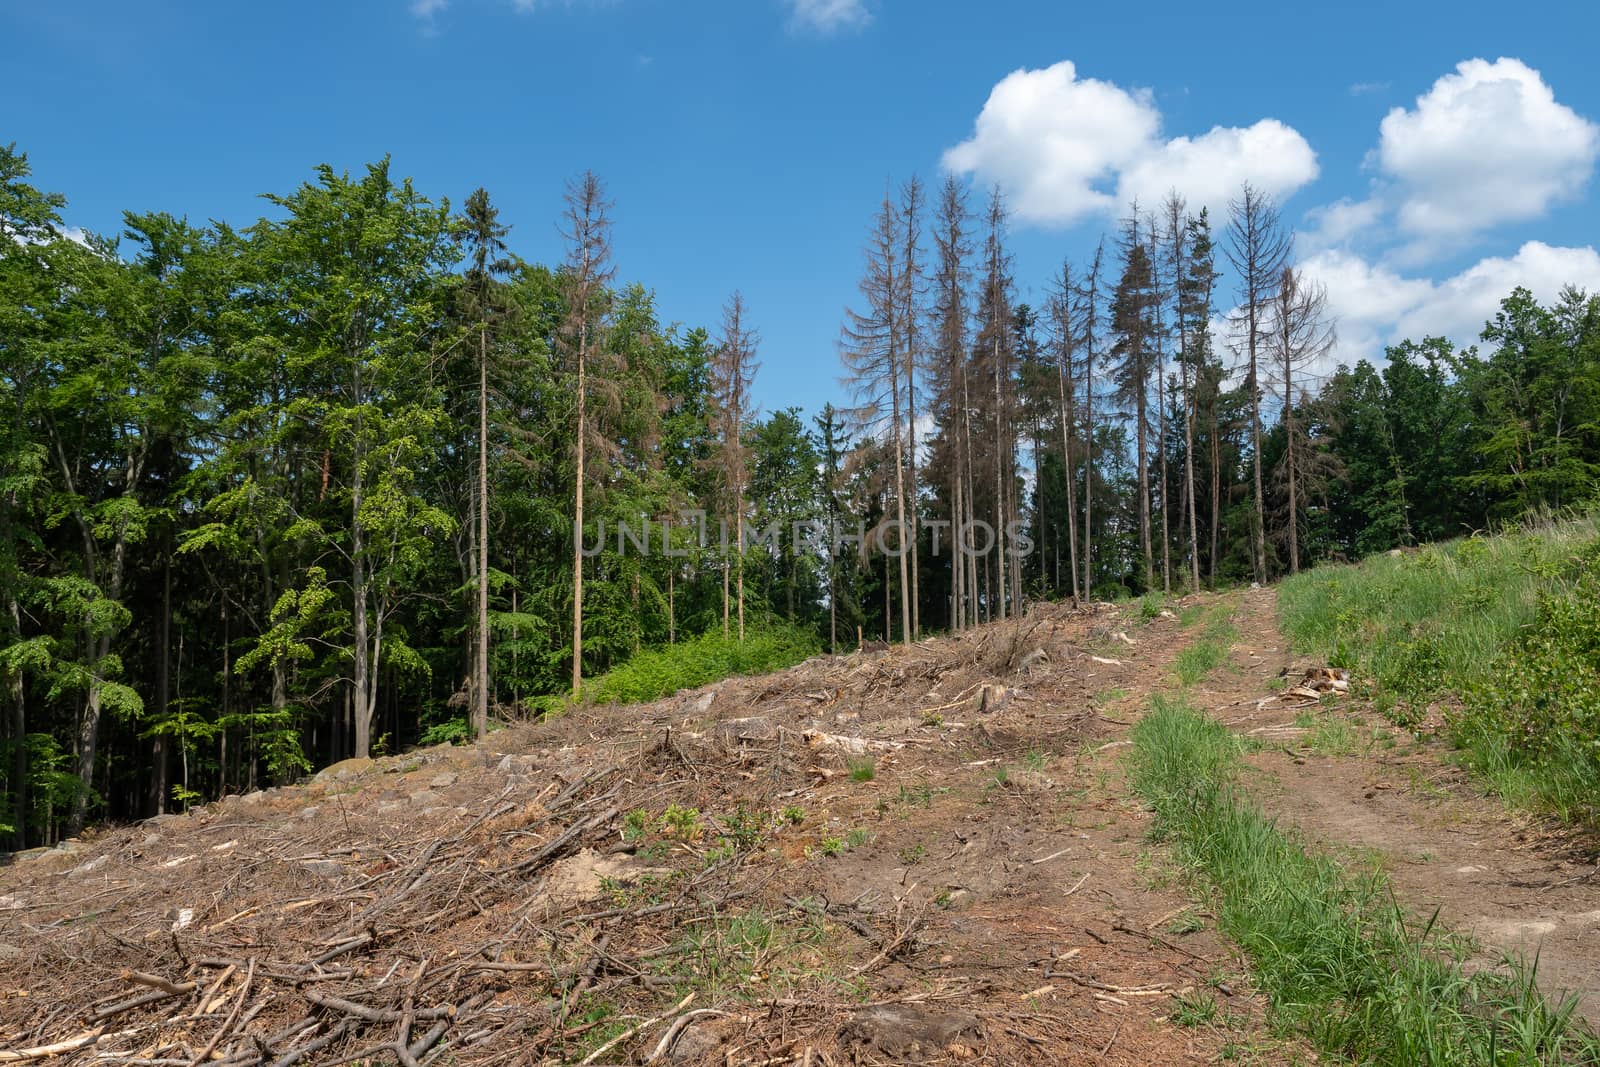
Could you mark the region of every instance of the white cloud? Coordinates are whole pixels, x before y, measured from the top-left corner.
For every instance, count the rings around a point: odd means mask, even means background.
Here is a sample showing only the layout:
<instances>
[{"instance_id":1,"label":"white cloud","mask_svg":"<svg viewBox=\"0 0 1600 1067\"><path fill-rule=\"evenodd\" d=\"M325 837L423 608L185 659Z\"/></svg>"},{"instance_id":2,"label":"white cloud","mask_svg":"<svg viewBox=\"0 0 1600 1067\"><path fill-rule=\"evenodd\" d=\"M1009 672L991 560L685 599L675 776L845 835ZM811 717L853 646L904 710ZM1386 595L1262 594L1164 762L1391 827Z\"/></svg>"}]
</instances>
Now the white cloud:
<instances>
[{"instance_id":1,"label":"white cloud","mask_svg":"<svg viewBox=\"0 0 1600 1067\"><path fill-rule=\"evenodd\" d=\"M420 19L430 20L448 6L449 0L412 0L410 7L411 14Z\"/></svg>"},{"instance_id":2,"label":"white cloud","mask_svg":"<svg viewBox=\"0 0 1600 1067\"><path fill-rule=\"evenodd\" d=\"M1228 201L1237 196L1244 181L1280 200L1314 179L1319 172L1314 151L1297 131L1274 119L1264 119L1247 128L1217 127L1197 138L1177 137L1151 149L1124 169L1118 187L1118 199L1125 204L1135 199L1154 208L1173 189L1183 194L1194 212L1205 206L1219 223L1225 218Z\"/></svg>"},{"instance_id":3,"label":"white cloud","mask_svg":"<svg viewBox=\"0 0 1600 1067\"><path fill-rule=\"evenodd\" d=\"M1354 363L1357 359L1381 360L1384 347L1407 338L1418 340L1431 335L1443 336L1462 346L1476 343L1485 321L1493 315L1501 300L1518 285L1530 289L1541 302L1552 302L1565 284L1574 284L1591 292L1600 291L1600 253L1593 247L1557 247L1531 240L1510 257L1489 257L1442 281L1404 276L1389 267L1374 264L1349 251L1327 250L1310 257L1300 265L1306 275L1327 285L1329 310L1337 321L1339 340L1331 362Z\"/></svg>"},{"instance_id":4,"label":"white cloud","mask_svg":"<svg viewBox=\"0 0 1600 1067\"><path fill-rule=\"evenodd\" d=\"M1066 225L1119 209L1134 195L1152 207L1173 188L1187 197L1193 209L1205 205L1218 214L1246 179L1281 199L1317 176L1315 153L1296 130L1269 118L1246 128L1217 127L1198 137L1161 138L1161 115L1149 90L1128 90L1107 81L1078 77L1074 63L1067 60L1043 69L1012 71L993 88L976 121L973 135L943 154L946 169L1000 184L1011 198L1012 209L1022 220L1049 225Z\"/></svg>"},{"instance_id":5,"label":"white cloud","mask_svg":"<svg viewBox=\"0 0 1600 1067\"><path fill-rule=\"evenodd\" d=\"M1306 215L1307 226L1296 232L1296 248L1303 253L1313 253L1327 249L1345 246L1358 237L1370 231L1380 221L1385 209L1381 199L1373 198L1359 201L1343 198L1333 203L1309 210Z\"/></svg>"},{"instance_id":6,"label":"white cloud","mask_svg":"<svg viewBox=\"0 0 1600 1067\"><path fill-rule=\"evenodd\" d=\"M790 25L792 29L827 34L849 29L859 29L871 22L871 15L863 0L787 0L791 8Z\"/></svg>"},{"instance_id":7,"label":"white cloud","mask_svg":"<svg viewBox=\"0 0 1600 1067\"><path fill-rule=\"evenodd\" d=\"M1461 62L1454 73L1439 78L1411 109L1395 108L1382 120L1379 144L1370 157L1381 175L1393 182L1398 224L1408 234L1431 240L1455 241L1496 224L1540 217L1554 202L1577 195L1588 181L1600 150L1600 128L1559 102L1538 72L1517 59L1501 58L1492 63L1477 58Z\"/></svg>"}]
</instances>

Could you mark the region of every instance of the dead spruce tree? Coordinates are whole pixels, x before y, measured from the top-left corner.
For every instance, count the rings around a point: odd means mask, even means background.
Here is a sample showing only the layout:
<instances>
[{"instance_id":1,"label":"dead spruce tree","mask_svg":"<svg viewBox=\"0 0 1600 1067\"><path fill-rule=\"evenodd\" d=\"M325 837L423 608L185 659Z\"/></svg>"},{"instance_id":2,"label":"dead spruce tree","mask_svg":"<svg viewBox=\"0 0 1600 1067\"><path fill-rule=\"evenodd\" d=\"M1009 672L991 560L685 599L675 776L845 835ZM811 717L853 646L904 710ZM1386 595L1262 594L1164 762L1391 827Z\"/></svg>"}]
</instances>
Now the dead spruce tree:
<instances>
[{"instance_id":1,"label":"dead spruce tree","mask_svg":"<svg viewBox=\"0 0 1600 1067\"><path fill-rule=\"evenodd\" d=\"M573 641L571 684L574 695L580 690L582 674L583 575L583 535L586 465L591 453L610 451L590 411L589 394L597 382L603 389L607 377L593 374L593 363L604 361L607 288L614 271L611 261L611 202L606 199L603 183L592 171L588 171L567 185L562 231L569 250L562 277L566 307L558 338L559 348L570 364L575 380L575 452L573 582Z\"/></svg>"},{"instance_id":2,"label":"dead spruce tree","mask_svg":"<svg viewBox=\"0 0 1600 1067\"><path fill-rule=\"evenodd\" d=\"M920 555L917 422L918 418L917 368L924 355L924 341L922 307L923 288L921 234L925 197L921 181L914 174L902 189L899 211L899 221L902 237L899 314L904 336L903 352L908 446L906 459L909 526L905 532L910 544L910 605L911 639L920 639Z\"/></svg>"},{"instance_id":3,"label":"dead spruce tree","mask_svg":"<svg viewBox=\"0 0 1600 1067\"><path fill-rule=\"evenodd\" d=\"M1327 355L1335 341L1335 331L1327 316L1325 287L1319 283L1306 281L1293 267L1285 267L1271 308L1274 375L1282 391L1282 418L1285 435L1285 450L1282 463L1287 492L1286 518L1290 573L1298 573L1300 564L1299 537L1300 489L1310 449L1305 428L1297 418L1295 389L1298 375Z\"/></svg>"},{"instance_id":4,"label":"dead spruce tree","mask_svg":"<svg viewBox=\"0 0 1600 1067\"><path fill-rule=\"evenodd\" d=\"M742 293L735 291L724 306L721 337L711 360L713 430L716 440L716 460L724 493L735 524L735 558L723 560L723 637L729 636L729 569L736 570L737 626L739 641L745 640L744 579L744 539L745 495L748 479L748 450L742 441L745 421L754 415L749 398L758 364L755 358L760 335L748 326Z\"/></svg>"},{"instance_id":5,"label":"dead spruce tree","mask_svg":"<svg viewBox=\"0 0 1600 1067\"><path fill-rule=\"evenodd\" d=\"M1083 591L1086 598L1093 597L1093 549L1092 516L1093 507L1095 359L1100 342L1101 275L1103 267L1104 247L1103 242L1097 246L1083 284L1078 288L1076 298L1076 318L1079 325L1079 336L1084 354L1084 467L1085 471L1084 506L1084 535L1082 543L1084 580Z\"/></svg>"},{"instance_id":6,"label":"dead spruce tree","mask_svg":"<svg viewBox=\"0 0 1600 1067\"><path fill-rule=\"evenodd\" d=\"M1172 304L1184 423L1183 513L1179 522L1186 523L1189 552L1190 592L1198 592L1200 583L1197 512L1194 469L1195 425L1195 371L1191 342L1199 332L1210 328L1206 321L1190 321L1196 310L1191 294L1190 230L1182 197L1173 191L1164 203L1167 249L1167 265L1171 281L1170 293Z\"/></svg>"},{"instance_id":7,"label":"dead spruce tree","mask_svg":"<svg viewBox=\"0 0 1600 1067\"><path fill-rule=\"evenodd\" d=\"M1232 214L1225 253L1238 279L1237 304L1231 320L1236 353L1244 358L1244 385L1248 396L1254 496L1252 558L1255 581L1264 583L1268 580L1265 540L1265 507L1261 447L1261 359L1269 339L1271 307L1290 257L1292 241L1271 198L1246 182L1238 198L1229 203Z\"/></svg>"},{"instance_id":8,"label":"dead spruce tree","mask_svg":"<svg viewBox=\"0 0 1600 1067\"><path fill-rule=\"evenodd\" d=\"M994 571L986 617L1004 620L1011 611L1010 599L1018 597L1019 560L1009 549L1006 533L1011 517L1015 461L1013 345L1010 258L1005 246L1006 210L998 187L992 192L985 219L984 278L980 286L977 311L978 331L975 355L987 380L985 422L992 430L988 468L993 496L988 514L994 515Z\"/></svg>"},{"instance_id":9,"label":"dead spruce tree","mask_svg":"<svg viewBox=\"0 0 1600 1067\"><path fill-rule=\"evenodd\" d=\"M970 283L970 218L965 187L953 176L947 176L941 189L934 228L936 267L933 282L933 383L938 423L938 458L944 471L950 515L951 581L950 628L959 631L976 622L976 561L962 549L961 532L972 520L970 459L971 455L970 404L968 373L968 287Z\"/></svg>"},{"instance_id":10,"label":"dead spruce tree","mask_svg":"<svg viewBox=\"0 0 1600 1067\"><path fill-rule=\"evenodd\" d=\"M865 269L858 287L864 301L864 310L847 309L841 333L841 357L855 402L852 414L856 425L867 435L880 437L893 454L893 497L901 550L898 555L901 637L908 644L912 639L909 593L905 483L904 369L905 325L901 319L902 271L899 218L895 207L886 193L868 240Z\"/></svg>"},{"instance_id":11,"label":"dead spruce tree","mask_svg":"<svg viewBox=\"0 0 1600 1067\"><path fill-rule=\"evenodd\" d=\"M1117 360L1115 375L1118 400L1134 413L1133 434L1136 443L1139 544L1144 567L1144 589L1154 588L1154 569L1151 518L1148 405L1155 331L1154 317L1155 295L1152 267L1135 205L1125 224L1121 243L1122 271L1111 303L1111 324L1115 339L1111 353Z\"/></svg>"},{"instance_id":12,"label":"dead spruce tree","mask_svg":"<svg viewBox=\"0 0 1600 1067\"><path fill-rule=\"evenodd\" d=\"M1074 601L1079 600L1079 578L1077 566L1077 539L1073 435L1075 419L1076 372L1074 366L1074 330L1072 312L1074 288L1070 266L1064 261L1055 289L1050 298L1050 309L1057 368L1058 410L1065 496L1066 522L1068 537L1068 564L1070 593Z\"/></svg>"},{"instance_id":13,"label":"dead spruce tree","mask_svg":"<svg viewBox=\"0 0 1600 1067\"><path fill-rule=\"evenodd\" d=\"M1165 594L1171 593L1171 574L1170 481L1168 461L1166 357L1168 332L1164 317L1167 291L1162 270L1163 261L1156 218L1147 218L1148 257L1151 265L1152 344L1154 357L1152 363L1157 413L1155 432L1160 484L1159 496L1162 552L1162 587Z\"/></svg>"}]
</instances>

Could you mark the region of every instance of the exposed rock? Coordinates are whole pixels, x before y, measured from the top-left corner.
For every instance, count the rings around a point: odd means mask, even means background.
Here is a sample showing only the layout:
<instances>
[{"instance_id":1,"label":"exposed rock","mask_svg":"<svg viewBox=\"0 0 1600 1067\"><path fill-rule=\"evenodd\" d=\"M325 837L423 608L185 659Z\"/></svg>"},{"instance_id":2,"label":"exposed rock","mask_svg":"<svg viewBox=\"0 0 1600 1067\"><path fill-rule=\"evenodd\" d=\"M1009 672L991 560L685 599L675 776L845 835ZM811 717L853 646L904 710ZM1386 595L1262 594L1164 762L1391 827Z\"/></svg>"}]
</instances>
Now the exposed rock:
<instances>
[{"instance_id":1,"label":"exposed rock","mask_svg":"<svg viewBox=\"0 0 1600 1067\"><path fill-rule=\"evenodd\" d=\"M715 1031L712 1023L692 1023L678 1035L665 1057L667 1062L677 1064L698 1064L706 1062L725 1042Z\"/></svg>"},{"instance_id":2,"label":"exposed rock","mask_svg":"<svg viewBox=\"0 0 1600 1067\"><path fill-rule=\"evenodd\" d=\"M68 876L80 876L89 874L106 865L110 857L103 854L79 865L68 872Z\"/></svg>"},{"instance_id":3,"label":"exposed rock","mask_svg":"<svg viewBox=\"0 0 1600 1067\"><path fill-rule=\"evenodd\" d=\"M690 713L697 714L702 714L709 710L718 695L718 690L711 690L702 694L693 701L686 710Z\"/></svg>"},{"instance_id":4,"label":"exposed rock","mask_svg":"<svg viewBox=\"0 0 1600 1067\"><path fill-rule=\"evenodd\" d=\"M350 758L328 766L314 776L312 782L342 781L361 775L374 767L375 761L369 758Z\"/></svg>"},{"instance_id":5,"label":"exposed rock","mask_svg":"<svg viewBox=\"0 0 1600 1067\"><path fill-rule=\"evenodd\" d=\"M496 768L499 773L506 774L529 774L536 768L536 761L533 756L522 754L506 754L501 758Z\"/></svg>"},{"instance_id":6,"label":"exposed rock","mask_svg":"<svg viewBox=\"0 0 1600 1067\"><path fill-rule=\"evenodd\" d=\"M1048 664L1050 658L1048 652L1042 648L1034 648L1022 656L1018 663L1018 672L1024 675L1031 675L1035 668Z\"/></svg>"},{"instance_id":7,"label":"exposed rock","mask_svg":"<svg viewBox=\"0 0 1600 1067\"><path fill-rule=\"evenodd\" d=\"M36 848L25 849L11 854L11 862L20 863L52 853L54 849L47 847L34 847Z\"/></svg>"},{"instance_id":8,"label":"exposed rock","mask_svg":"<svg viewBox=\"0 0 1600 1067\"><path fill-rule=\"evenodd\" d=\"M434 776L429 782L429 787L437 789L448 788L456 783L458 776L455 772L445 771Z\"/></svg>"},{"instance_id":9,"label":"exposed rock","mask_svg":"<svg viewBox=\"0 0 1600 1067\"><path fill-rule=\"evenodd\" d=\"M605 856L586 848L571 856L552 864L541 889L535 900L536 904L584 901L599 897L604 890L603 881L625 884L633 882L648 875L671 874L669 869L645 867L628 855Z\"/></svg>"},{"instance_id":10,"label":"exposed rock","mask_svg":"<svg viewBox=\"0 0 1600 1067\"><path fill-rule=\"evenodd\" d=\"M1056 784L1053 779L1042 772L1033 770L1023 770L1009 773L1006 780L1007 787L1025 792L1047 792L1053 790Z\"/></svg>"}]
</instances>

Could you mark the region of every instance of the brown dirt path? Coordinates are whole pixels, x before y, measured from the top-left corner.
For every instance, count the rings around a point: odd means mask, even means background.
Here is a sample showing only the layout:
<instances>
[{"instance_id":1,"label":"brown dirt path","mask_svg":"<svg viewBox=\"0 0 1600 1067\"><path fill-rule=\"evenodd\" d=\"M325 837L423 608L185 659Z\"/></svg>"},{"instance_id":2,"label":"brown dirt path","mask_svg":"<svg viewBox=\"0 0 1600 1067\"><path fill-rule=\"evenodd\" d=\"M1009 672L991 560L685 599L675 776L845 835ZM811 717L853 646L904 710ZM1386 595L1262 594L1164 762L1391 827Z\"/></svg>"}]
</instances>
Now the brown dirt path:
<instances>
[{"instance_id":1,"label":"brown dirt path","mask_svg":"<svg viewBox=\"0 0 1600 1067\"><path fill-rule=\"evenodd\" d=\"M1256 794L1268 812L1337 847L1361 850L1379 859L1405 905L1424 915L1438 908L1443 923L1472 937L1482 947L1478 964L1491 967L1508 955L1531 960L1537 954L1540 985L1550 993L1573 992L1590 1023L1600 1023L1600 870L1593 855L1541 819L1510 812L1449 762L1449 749L1440 742L1421 743L1349 697L1328 697L1311 709L1288 709L1278 700L1258 708L1256 701L1273 694L1281 670L1296 678L1313 661L1293 653L1277 627L1275 592L1260 589L1239 595L1235 620L1240 632L1228 664L1195 690L1193 700L1239 733L1264 742L1249 762L1264 775Z\"/></svg>"}]
</instances>

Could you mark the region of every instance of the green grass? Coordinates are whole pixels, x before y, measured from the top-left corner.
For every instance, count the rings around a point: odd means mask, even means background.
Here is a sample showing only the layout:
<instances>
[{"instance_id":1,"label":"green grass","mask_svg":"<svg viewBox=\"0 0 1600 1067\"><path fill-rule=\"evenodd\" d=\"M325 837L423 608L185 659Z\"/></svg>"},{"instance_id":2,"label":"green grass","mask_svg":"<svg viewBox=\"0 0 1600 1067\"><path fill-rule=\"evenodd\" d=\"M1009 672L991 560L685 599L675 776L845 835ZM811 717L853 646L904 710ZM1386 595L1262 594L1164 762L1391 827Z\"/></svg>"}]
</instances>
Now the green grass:
<instances>
[{"instance_id":1,"label":"green grass","mask_svg":"<svg viewBox=\"0 0 1600 1067\"><path fill-rule=\"evenodd\" d=\"M1356 565L1322 567L1283 582L1278 600L1282 627L1296 649L1323 657L1332 665L1350 668L1377 708L1402 725L1417 727L1431 704L1445 708L1446 736L1460 749L1462 761L1510 803L1550 812L1568 821L1600 827L1600 523L1594 514L1561 522L1540 521L1493 537L1476 536L1398 556L1380 555Z\"/></svg>"},{"instance_id":2,"label":"green grass","mask_svg":"<svg viewBox=\"0 0 1600 1067\"><path fill-rule=\"evenodd\" d=\"M616 668L585 681L579 699L586 704L627 704L654 701L682 689L693 688L735 676L764 674L784 669L817 654L821 647L813 634L800 628L775 625L769 628L749 631L742 642L735 637L725 638L715 631L665 647L640 651ZM571 705L565 697L551 696L535 703L545 714L558 713Z\"/></svg>"},{"instance_id":3,"label":"green grass","mask_svg":"<svg viewBox=\"0 0 1600 1067\"><path fill-rule=\"evenodd\" d=\"M1225 602L1214 607L1196 639L1178 653L1173 664L1182 685L1190 686L1198 683L1226 661L1237 631L1231 620L1231 609Z\"/></svg>"},{"instance_id":4,"label":"green grass","mask_svg":"<svg viewBox=\"0 0 1600 1067\"><path fill-rule=\"evenodd\" d=\"M847 767L850 780L860 783L874 781L876 774L875 760L870 756L847 758Z\"/></svg>"},{"instance_id":5,"label":"green grass","mask_svg":"<svg viewBox=\"0 0 1600 1067\"><path fill-rule=\"evenodd\" d=\"M1509 966L1508 971L1467 973L1460 964L1469 946L1431 921L1417 922L1397 905L1386 878L1376 869L1348 869L1266 818L1237 788L1240 746L1232 734L1212 719L1183 705L1158 700L1133 731L1132 771L1135 788L1154 809L1157 835L1173 844L1177 859L1204 878L1219 929L1242 947L1252 960L1258 986L1269 995L1276 1021L1294 1027L1322 1051L1358 1063L1399 1067L1483 1065L1600 1064L1600 1042L1574 1018L1572 1003L1552 1004L1537 991L1533 966ZM1194 1023L1205 1017L1203 1002L1184 1008Z\"/></svg>"}]
</instances>

